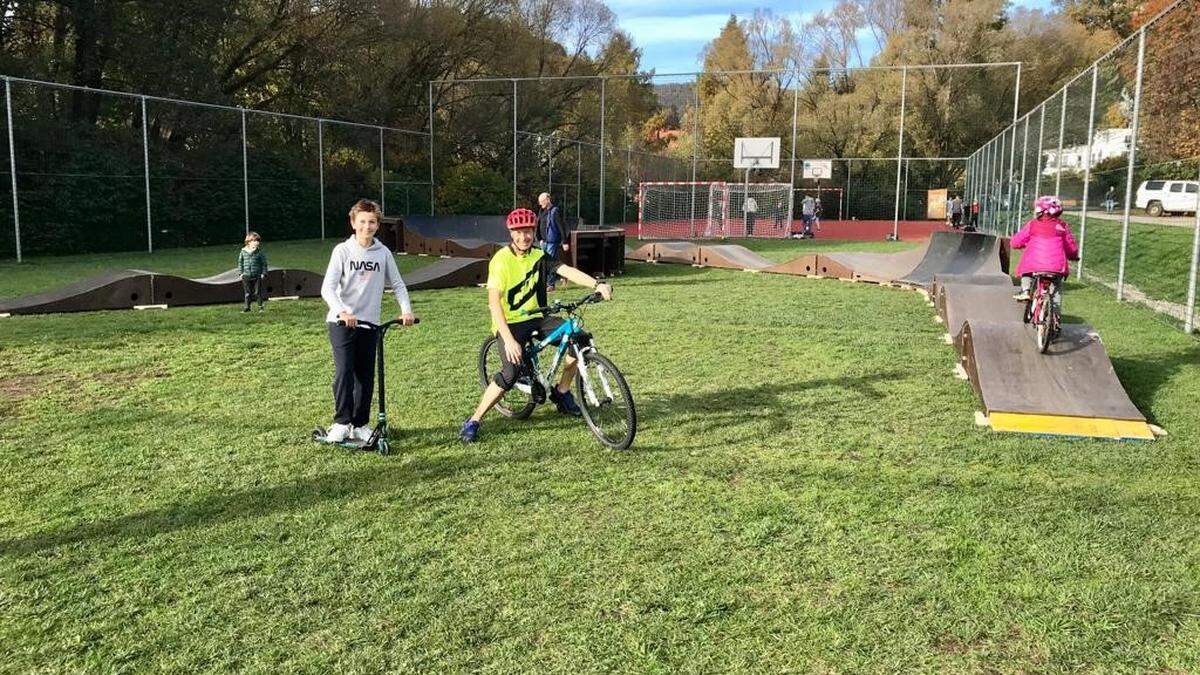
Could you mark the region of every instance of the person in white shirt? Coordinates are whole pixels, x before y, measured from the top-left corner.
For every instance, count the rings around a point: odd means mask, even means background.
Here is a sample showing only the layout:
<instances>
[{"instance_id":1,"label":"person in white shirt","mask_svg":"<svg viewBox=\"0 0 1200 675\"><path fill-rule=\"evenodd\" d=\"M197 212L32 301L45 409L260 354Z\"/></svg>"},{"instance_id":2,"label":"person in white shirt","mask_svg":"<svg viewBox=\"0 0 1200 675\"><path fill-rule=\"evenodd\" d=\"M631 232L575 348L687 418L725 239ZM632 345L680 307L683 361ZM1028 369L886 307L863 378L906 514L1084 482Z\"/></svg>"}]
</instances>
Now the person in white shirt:
<instances>
[{"instance_id":1,"label":"person in white shirt","mask_svg":"<svg viewBox=\"0 0 1200 675\"><path fill-rule=\"evenodd\" d=\"M329 308L326 319L334 362L333 390L335 411L334 420L325 437L330 443L348 440L369 441L371 431L367 425L370 419L377 344L375 330L357 330L358 322L380 324L382 297L385 283L394 290L403 325L413 325L416 320L407 290L392 252L374 237L380 224L383 209L373 201L361 199L350 209L349 216L354 235L334 248L323 280L321 295Z\"/></svg>"}]
</instances>

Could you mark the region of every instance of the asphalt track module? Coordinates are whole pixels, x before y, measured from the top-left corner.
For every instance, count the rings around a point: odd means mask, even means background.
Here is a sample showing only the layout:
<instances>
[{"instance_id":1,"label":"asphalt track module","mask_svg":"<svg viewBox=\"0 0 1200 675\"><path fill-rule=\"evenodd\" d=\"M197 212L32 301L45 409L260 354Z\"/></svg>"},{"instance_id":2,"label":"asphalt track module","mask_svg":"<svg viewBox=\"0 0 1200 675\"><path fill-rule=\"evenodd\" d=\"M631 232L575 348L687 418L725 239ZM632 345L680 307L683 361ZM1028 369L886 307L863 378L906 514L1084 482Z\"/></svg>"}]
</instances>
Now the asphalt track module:
<instances>
[{"instance_id":1,"label":"asphalt track module","mask_svg":"<svg viewBox=\"0 0 1200 675\"><path fill-rule=\"evenodd\" d=\"M1086 325L1067 325L1045 355L1038 352L1031 328L1023 322L1024 306L1011 298L1015 287L1007 272L1007 244L994 236L976 233L936 232L926 246L895 254L841 253L801 256L789 262L760 269L812 276L809 270L834 276L933 288L936 307L959 353L962 365L986 412L989 426L996 431L1120 439L1153 439L1154 433L1121 385L1097 333ZM652 243L653 261L695 264L705 247L685 242ZM735 269L752 269L760 263L753 253L739 247L722 245L707 247L720 252L720 261ZM636 258L646 254L644 248L633 252ZM708 256L710 267L716 258L715 252ZM833 264L822 268L822 257Z\"/></svg>"},{"instance_id":2,"label":"asphalt track module","mask_svg":"<svg viewBox=\"0 0 1200 675\"><path fill-rule=\"evenodd\" d=\"M937 274L972 274L1007 271L1006 247L997 236L980 233L934 232L931 238L920 263L908 273L896 280L901 283L927 287L931 286Z\"/></svg>"},{"instance_id":3,"label":"asphalt track module","mask_svg":"<svg viewBox=\"0 0 1200 675\"><path fill-rule=\"evenodd\" d=\"M966 322L961 336L961 357L963 366L995 430L1060 435L1152 440L1154 435L1145 418L1129 398L1114 370L1098 334L1089 325L1067 324L1045 354L1038 353L1032 327L1021 322L978 321Z\"/></svg>"},{"instance_id":4,"label":"asphalt track module","mask_svg":"<svg viewBox=\"0 0 1200 675\"><path fill-rule=\"evenodd\" d=\"M759 254L739 245L720 244L722 245L701 245L698 250L698 264L708 267L745 270L760 270L772 267L774 263Z\"/></svg>"}]
</instances>

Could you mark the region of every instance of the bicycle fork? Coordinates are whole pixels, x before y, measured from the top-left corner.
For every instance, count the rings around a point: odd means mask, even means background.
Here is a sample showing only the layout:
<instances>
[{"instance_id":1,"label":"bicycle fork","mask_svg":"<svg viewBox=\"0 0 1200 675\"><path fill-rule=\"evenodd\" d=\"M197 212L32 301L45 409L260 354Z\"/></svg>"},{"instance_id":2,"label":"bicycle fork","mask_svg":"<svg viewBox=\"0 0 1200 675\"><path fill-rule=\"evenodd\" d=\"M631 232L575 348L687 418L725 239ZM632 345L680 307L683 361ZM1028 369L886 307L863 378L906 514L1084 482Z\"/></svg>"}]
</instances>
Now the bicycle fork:
<instances>
[{"instance_id":1,"label":"bicycle fork","mask_svg":"<svg viewBox=\"0 0 1200 675\"><path fill-rule=\"evenodd\" d=\"M585 351L595 349L591 345L582 350L578 345L572 344L578 364L577 376L581 378L582 389L585 397L592 407L600 407L603 401L597 397L594 385L588 372L584 358ZM605 396L604 401L611 401L615 399L607 378L599 377Z\"/></svg>"}]
</instances>

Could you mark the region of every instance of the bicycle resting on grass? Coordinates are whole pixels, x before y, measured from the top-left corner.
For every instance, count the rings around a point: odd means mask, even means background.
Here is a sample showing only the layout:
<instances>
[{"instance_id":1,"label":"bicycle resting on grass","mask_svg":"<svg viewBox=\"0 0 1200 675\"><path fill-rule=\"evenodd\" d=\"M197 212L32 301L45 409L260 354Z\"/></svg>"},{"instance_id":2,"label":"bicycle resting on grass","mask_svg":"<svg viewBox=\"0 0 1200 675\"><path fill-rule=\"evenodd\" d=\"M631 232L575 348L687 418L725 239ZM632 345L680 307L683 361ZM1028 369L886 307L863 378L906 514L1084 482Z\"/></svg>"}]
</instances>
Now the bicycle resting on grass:
<instances>
[{"instance_id":1,"label":"bicycle resting on grass","mask_svg":"<svg viewBox=\"0 0 1200 675\"><path fill-rule=\"evenodd\" d=\"M502 414L519 418L528 416L541 397L549 398L561 414L576 417L585 416L593 432L605 443L607 436L597 432L594 420L618 399L628 408L629 429L613 445L627 447L632 440L632 401L624 380L608 360L596 353L576 313L581 306L612 297L612 287L579 270L551 259L533 245L536 216L529 209L519 208L508 214L507 223L512 243L496 253L490 261L487 285L493 335L485 341L480 357L481 379L484 390L476 410L462 425L459 438L468 443L478 441L484 415L516 387L525 400L498 408ZM556 303L547 307L546 281L553 273L579 285L591 288L595 292L577 303ZM557 352L549 369L544 373L537 371L537 353L552 345L557 345ZM579 370L580 360L584 361L585 371L577 389L586 400L587 413L580 409L571 390ZM550 379L560 364L562 368L561 376L552 387ZM565 312L570 316L566 321L552 314ZM489 354L496 356L497 364L489 365ZM540 340L526 348L535 337ZM600 394L592 387L599 387L604 393Z\"/></svg>"}]
</instances>

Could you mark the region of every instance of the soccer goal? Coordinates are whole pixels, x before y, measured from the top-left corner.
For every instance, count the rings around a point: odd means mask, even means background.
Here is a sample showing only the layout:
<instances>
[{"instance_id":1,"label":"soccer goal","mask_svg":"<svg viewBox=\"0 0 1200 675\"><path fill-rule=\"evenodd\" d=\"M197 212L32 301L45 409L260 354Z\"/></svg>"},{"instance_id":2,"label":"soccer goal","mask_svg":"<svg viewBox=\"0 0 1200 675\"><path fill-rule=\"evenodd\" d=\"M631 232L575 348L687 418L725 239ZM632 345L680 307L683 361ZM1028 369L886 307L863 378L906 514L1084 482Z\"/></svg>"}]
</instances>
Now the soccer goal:
<instances>
[{"instance_id":1,"label":"soccer goal","mask_svg":"<svg viewBox=\"0 0 1200 675\"><path fill-rule=\"evenodd\" d=\"M824 220L843 220L843 210L844 206L843 189L839 187L799 188L794 189L794 213L798 218L803 216L802 210L805 197L812 197L814 206L820 210L816 216Z\"/></svg>"},{"instance_id":2,"label":"soccer goal","mask_svg":"<svg viewBox=\"0 0 1200 675\"><path fill-rule=\"evenodd\" d=\"M682 182L644 182L639 184L639 238L667 238L788 237L792 218L792 189L789 183Z\"/></svg>"}]
</instances>

